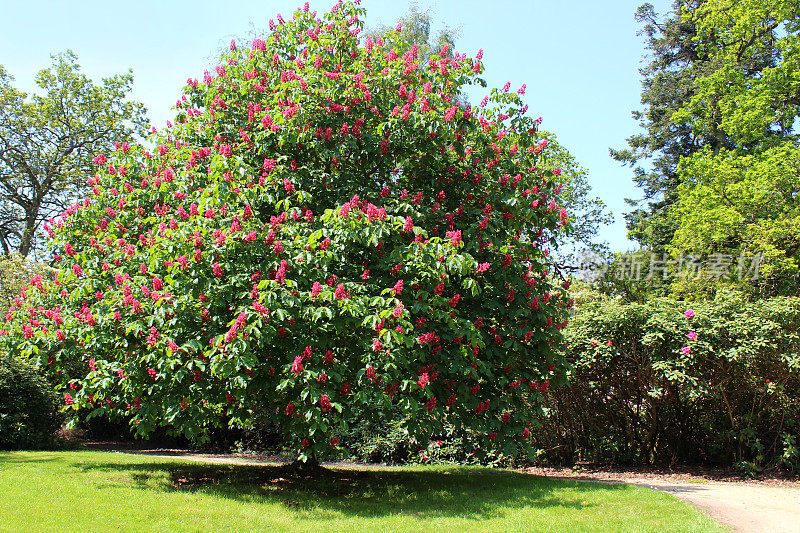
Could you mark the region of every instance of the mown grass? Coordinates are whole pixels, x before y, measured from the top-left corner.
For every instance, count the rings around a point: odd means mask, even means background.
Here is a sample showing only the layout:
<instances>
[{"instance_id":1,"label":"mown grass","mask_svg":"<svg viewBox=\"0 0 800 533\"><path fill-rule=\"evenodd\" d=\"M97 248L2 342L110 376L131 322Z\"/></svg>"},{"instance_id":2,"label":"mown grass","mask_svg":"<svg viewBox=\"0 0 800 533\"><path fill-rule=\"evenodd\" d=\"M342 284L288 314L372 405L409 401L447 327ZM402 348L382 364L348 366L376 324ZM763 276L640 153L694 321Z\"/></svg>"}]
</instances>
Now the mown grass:
<instances>
[{"instance_id":1,"label":"mown grass","mask_svg":"<svg viewBox=\"0 0 800 533\"><path fill-rule=\"evenodd\" d=\"M61 452L0 452L0 531L8 531L336 531L444 531L450 533L466 531L719 531L723 530L692 507L662 493L636 487L549 479L510 471L462 467L433 467L334 469L313 478L301 477L280 466L209 465L148 456L82 451Z\"/></svg>"}]
</instances>

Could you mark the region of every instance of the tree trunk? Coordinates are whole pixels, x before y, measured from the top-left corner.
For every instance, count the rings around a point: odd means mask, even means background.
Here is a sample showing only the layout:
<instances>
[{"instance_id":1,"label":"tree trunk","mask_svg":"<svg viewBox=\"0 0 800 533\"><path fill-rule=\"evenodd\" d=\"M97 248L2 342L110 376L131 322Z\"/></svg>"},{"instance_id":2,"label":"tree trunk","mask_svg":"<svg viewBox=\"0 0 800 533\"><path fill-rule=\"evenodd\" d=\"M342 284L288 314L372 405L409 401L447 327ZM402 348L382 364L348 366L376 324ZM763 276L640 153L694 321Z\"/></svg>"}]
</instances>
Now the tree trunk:
<instances>
[{"instance_id":1,"label":"tree trunk","mask_svg":"<svg viewBox=\"0 0 800 533\"><path fill-rule=\"evenodd\" d=\"M291 464L290 468L297 474L310 477L315 477L327 470L323 467L322 467L315 454L311 454L304 462L297 459Z\"/></svg>"},{"instance_id":2,"label":"tree trunk","mask_svg":"<svg viewBox=\"0 0 800 533\"><path fill-rule=\"evenodd\" d=\"M36 213L30 214L26 212L25 228L20 241L19 253L23 258L27 257L31 250L36 221Z\"/></svg>"}]
</instances>

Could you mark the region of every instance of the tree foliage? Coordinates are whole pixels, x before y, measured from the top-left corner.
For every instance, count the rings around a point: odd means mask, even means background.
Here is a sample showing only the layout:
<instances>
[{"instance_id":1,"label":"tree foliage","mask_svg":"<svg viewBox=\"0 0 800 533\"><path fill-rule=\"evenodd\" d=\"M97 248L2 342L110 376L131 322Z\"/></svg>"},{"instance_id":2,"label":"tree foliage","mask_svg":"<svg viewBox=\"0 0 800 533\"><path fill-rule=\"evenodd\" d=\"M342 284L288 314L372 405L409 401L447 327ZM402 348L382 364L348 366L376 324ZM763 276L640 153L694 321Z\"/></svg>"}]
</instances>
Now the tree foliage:
<instances>
[{"instance_id":1,"label":"tree foliage","mask_svg":"<svg viewBox=\"0 0 800 533\"><path fill-rule=\"evenodd\" d=\"M64 418L60 412L60 402L52 387L33 364L0 355L0 449L36 449L48 447L53 444L56 432Z\"/></svg>"},{"instance_id":2,"label":"tree foliage","mask_svg":"<svg viewBox=\"0 0 800 533\"><path fill-rule=\"evenodd\" d=\"M560 256L558 260L560 266L565 269L575 268L575 264L579 255L589 253L607 254L607 245L597 241L596 236L601 225L610 223L612 218L604 203L597 197L591 194L591 188L588 181L588 173L565 148L558 143L556 136L540 127L538 131L540 137L548 142L551 163L561 169L563 186L562 194L563 204L570 206L572 219L570 227L556 235ZM433 55L447 49L449 57L453 56L459 31L445 26L434 35L432 31L433 20L430 9L421 12L412 2L407 13L398 18L395 28L382 25L366 30L365 34L374 39L398 32L400 48L404 53L415 47L420 61L427 62ZM465 108L471 106L468 94L460 91L457 95L460 106Z\"/></svg>"},{"instance_id":3,"label":"tree foliage","mask_svg":"<svg viewBox=\"0 0 800 533\"><path fill-rule=\"evenodd\" d=\"M698 0L677 0L673 5L673 11L661 19L649 3L641 5L636 12L636 20L644 25L640 33L646 37L650 63L640 69L642 80L641 102L645 108L631 113L645 131L627 139L628 148L610 151L613 158L621 163L634 167L634 182L641 188L644 197L642 201L627 200L636 209L625 215L629 237L644 246L661 253L671 241L675 230L673 207L677 199L678 173L677 169L680 157L693 153L709 142L686 125L677 127L672 121L672 114L683 106L693 95L694 80L709 68L705 59L699 55L693 39L697 35L696 26L680 17L682 9L693 10L698 4Z\"/></svg>"},{"instance_id":4,"label":"tree foliage","mask_svg":"<svg viewBox=\"0 0 800 533\"><path fill-rule=\"evenodd\" d=\"M750 145L743 139L734 137L719 125L721 118L717 111L706 113L703 128L692 127L690 121L675 118L676 114L694 102L694 110L699 113L715 107L704 107L697 98L700 80L715 74L723 65L710 53L709 45L718 39L717 32L707 26L699 29L695 13L703 13L709 3L704 0L676 0L671 11L665 17L659 17L650 3L638 7L635 19L644 24L641 33L646 36L650 62L640 70L642 77L641 101L645 109L632 113L646 132L629 137L627 149L611 150L612 158L634 167L634 181L643 190L643 201L628 201L637 208L626 215L629 236L645 247L659 253L664 252L671 243L680 222L675 209L679 196L678 189L683 180L678 168L681 159L707 149L714 152L724 148L745 147ZM739 66L748 76L755 77L764 70L774 66L776 57L768 47L759 53L740 58Z\"/></svg>"},{"instance_id":5,"label":"tree foliage","mask_svg":"<svg viewBox=\"0 0 800 533\"><path fill-rule=\"evenodd\" d=\"M800 208L797 197L800 186L800 149L796 127L800 109L800 9L797 2L708 0L693 13L683 13L698 29L698 46L715 66L713 71L698 79L694 96L672 117L676 123L688 126L699 135L730 139L729 143L706 148L680 161L683 184L679 189L679 227L672 246L677 250L745 253L763 255L761 294L796 293L800 251ZM769 64L755 71L752 64Z\"/></svg>"},{"instance_id":6,"label":"tree foliage","mask_svg":"<svg viewBox=\"0 0 800 533\"><path fill-rule=\"evenodd\" d=\"M233 44L214 75L189 81L178 107L176 124L152 139L155 151L123 142L109 158L99 156L91 196L68 209L49 231L60 270L55 284L36 276L10 314L5 339L12 353L38 353L71 409L91 405L99 413L127 416L141 434L163 424L197 440L218 423L248 424L257 408L273 415L302 459L322 455L338 444L331 436L334 428L343 430L364 407L408 412L408 431L421 442L449 427L479 450L499 448L511 454L526 450L540 414L540 395L564 373L560 347L569 301L553 270L551 248L570 221L563 202L559 160L520 100L524 90L493 89L476 108L458 103L457 96L467 84L482 84L481 51L472 59L443 47L423 62L417 46L407 50L400 31L360 41L362 7L342 1L321 18L305 9L270 24L271 34L244 49Z\"/></svg>"},{"instance_id":7,"label":"tree foliage","mask_svg":"<svg viewBox=\"0 0 800 533\"><path fill-rule=\"evenodd\" d=\"M43 264L27 261L19 255L13 255L9 256L0 256L0 315L4 317L11 307L15 305L19 308L20 302L19 297L22 290L27 287L31 279L35 276L44 274L52 278L55 276L55 270ZM16 298L18 303L13 303Z\"/></svg>"},{"instance_id":8,"label":"tree foliage","mask_svg":"<svg viewBox=\"0 0 800 533\"><path fill-rule=\"evenodd\" d=\"M39 92L30 96L12 86L13 78L0 64L0 244L5 255L14 251L26 257L36 246L35 235L44 221L59 214L86 191L86 178L93 171L92 158L96 153L107 150L113 140L120 142L131 141L134 136L143 134L147 122L142 104L125 100L133 81L131 73L104 78L101 84L95 84L81 73L76 56L70 51L53 57L53 66L40 71L35 79Z\"/></svg>"}]
</instances>

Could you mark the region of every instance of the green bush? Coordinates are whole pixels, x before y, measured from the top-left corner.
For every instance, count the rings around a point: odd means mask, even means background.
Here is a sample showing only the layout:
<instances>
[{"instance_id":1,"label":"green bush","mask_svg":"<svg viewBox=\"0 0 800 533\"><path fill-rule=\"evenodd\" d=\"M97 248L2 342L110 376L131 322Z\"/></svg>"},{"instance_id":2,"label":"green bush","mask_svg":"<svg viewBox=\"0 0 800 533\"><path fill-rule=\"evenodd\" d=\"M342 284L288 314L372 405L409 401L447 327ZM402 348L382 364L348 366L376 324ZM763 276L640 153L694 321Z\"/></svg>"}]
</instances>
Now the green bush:
<instances>
[{"instance_id":1,"label":"green bush","mask_svg":"<svg viewBox=\"0 0 800 533\"><path fill-rule=\"evenodd\" d=\"M349 458L360 462L400 464L413 460L415 455L421 448L409 435L408 431L404 429L405 416L397 411L394 416L383 418L367 416L362 416L360 420L348 428L348 431L342 433L340 438L344 449L349 453ZM365 410L364 414L368 415L369 411Z\"/></svg>"},{"instance_id":2,"label":"green bush","mask_svg":"<svg viewBox=\"0 0 800 533\"><path fill-rule=\"evenodd\" d=\"M536 440L552 461L567 462L581 460L637 464L702 462L735 465L753 474L766 467L798 468L796 438L800 429L800 298L787 297L751 302L738 293L725 293L712 300L689 304L669 299L656 299L643 303L628 303L597 295L579 305L566 334L571 385L550 391L551 410ZM695 315L688 319L683 313L691 307ZM696 341L687 337L695 331Z\"/></svg>"},{"instance_id":3,"label":"green bush","mask_svg":"<svg viewBox=\"0 0 800 533\"><path fill-rule=\"evenodd\" d=\"M417 462L428 464L477 464L510 467L517 460L525 460L526 455L511 456L498 451L481 454L475 445L475 435L460 436L451 427L426 442L421 442L413 438L406 429L410 423L406 414L399 410L392 411L390 417L380 416L376 411L365 409L358 421L339 434L344 453L343 458L360 462L372 463L404 464Z\"/></svg>"},{"instance_id":4,"label":"green bush","mask_svg":"<svg viewBox=\"0 0 800 533\"><path fill-rule=\"evenodd\" d=\"M27 363L10 359L0 358L0 449L20 449L43 448L53 444L55 433L61 422L58 400L53 388L40 374L35 367Z\"/></svg>"}]
</instances>

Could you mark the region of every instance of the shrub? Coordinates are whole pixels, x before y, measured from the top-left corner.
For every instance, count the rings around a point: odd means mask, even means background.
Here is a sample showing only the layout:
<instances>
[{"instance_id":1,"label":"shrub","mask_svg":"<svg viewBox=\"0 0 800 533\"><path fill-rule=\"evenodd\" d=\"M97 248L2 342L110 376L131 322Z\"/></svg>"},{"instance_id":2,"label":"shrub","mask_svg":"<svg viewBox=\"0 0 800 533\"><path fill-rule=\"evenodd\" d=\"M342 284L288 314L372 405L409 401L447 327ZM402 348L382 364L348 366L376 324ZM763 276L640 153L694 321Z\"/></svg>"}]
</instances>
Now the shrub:
<instances>
[{"instance_id":1,"label":"shrub","mask_svg":"<svg viewBox=\"0 0 800 533\"><path fill-rule=\"evenodd\" d=\"M430 464L477 464L507 467L531 459L524 455L510 456L496 450L480 453L474 446L474 436L461 434L453 427L444 427L442 433L431 436L430 441L419 441L407 432L407 414L399 410L387 414L378 412L373 409L365 409L358 420L340 435L343 451L343 457L360 462L375 463L403 464L416 462Z\"/></svg>"},{"instance_id":2,"label":"shrub","mask_svg":"<svg viewBox=\"0 0 800 533\"><path fill-rule=\"evenodd\" d=\"M642 303L627 303L599 296L578 307L567 333L571 385L550 393L551 409L546 430L537 436L538 442L552 460L565 461L583 460L639 463L705 462L738 465L751 472L782 463L787 468L796 463L796 440L790 437L800 432L800 298L778 298L750 302L740 294L722 293L714 300L689 304L668 299L657 299Z\"/></svg>"},{"instance_id":3,"label":"shrub","mask_svg":"<svg viewBox=\"0 0 800 533\"><path fill-rule=\"evenodd\" d=\"M57 396L52 387L33 365L20 361L0 357L0 449L29 449L44 448L53 444L55 432L60 426L61 418Z\"/></svg>"},{"instance_id":4,"label":"shrub","mask_svg":"<svg viewBox=\"0 0 800 533\"><path fill-rule=\"evenodd\" d=\"M422 447L414 441L405 428L407 426L406 415L399 410L389 413L378 413L374 410L364 409L359 419L349 427L347 432L343 432L340 437L342 445L351 459L362 462L399 464L409 462Z\"/></svg>"},{"instance_id":5,"label":"shrub","mask_svg":"<svg viewBox=\"0 0 800 533\"><path fill-rule=\"evenodd\" d=\"M232 48L214 74L190 82L179 104L176 124L152 139L155 153L122 142L110 158L100 154L91 197L70 208L50 231L60 271L56 286L34 278L23 306L12 311L6 339L13 353L39 353L72 409L87 406L128 417L142 435L164 424L193 439L206 439L210 428L223 422L249 426L255 407L267 406L301 460L330 452L337 444L331 435L367 407L406 412L407 430L421 443L450 426L471 438L477 450L531 451L528 437L540 414L539 397L563 373L560 347L568 300L554 276L550 247L569 219L561 203L561 171L552 162L553 150L521 103L524 91L492 90L478 108L457 102L464 86L481 83L482 62L444 47L424 64L393 32L384 39L359 41L363 9L344 1L321 18L305 10L276 25L267 40L255 39L250 49Z\"/></svg>"}]
</instances>

